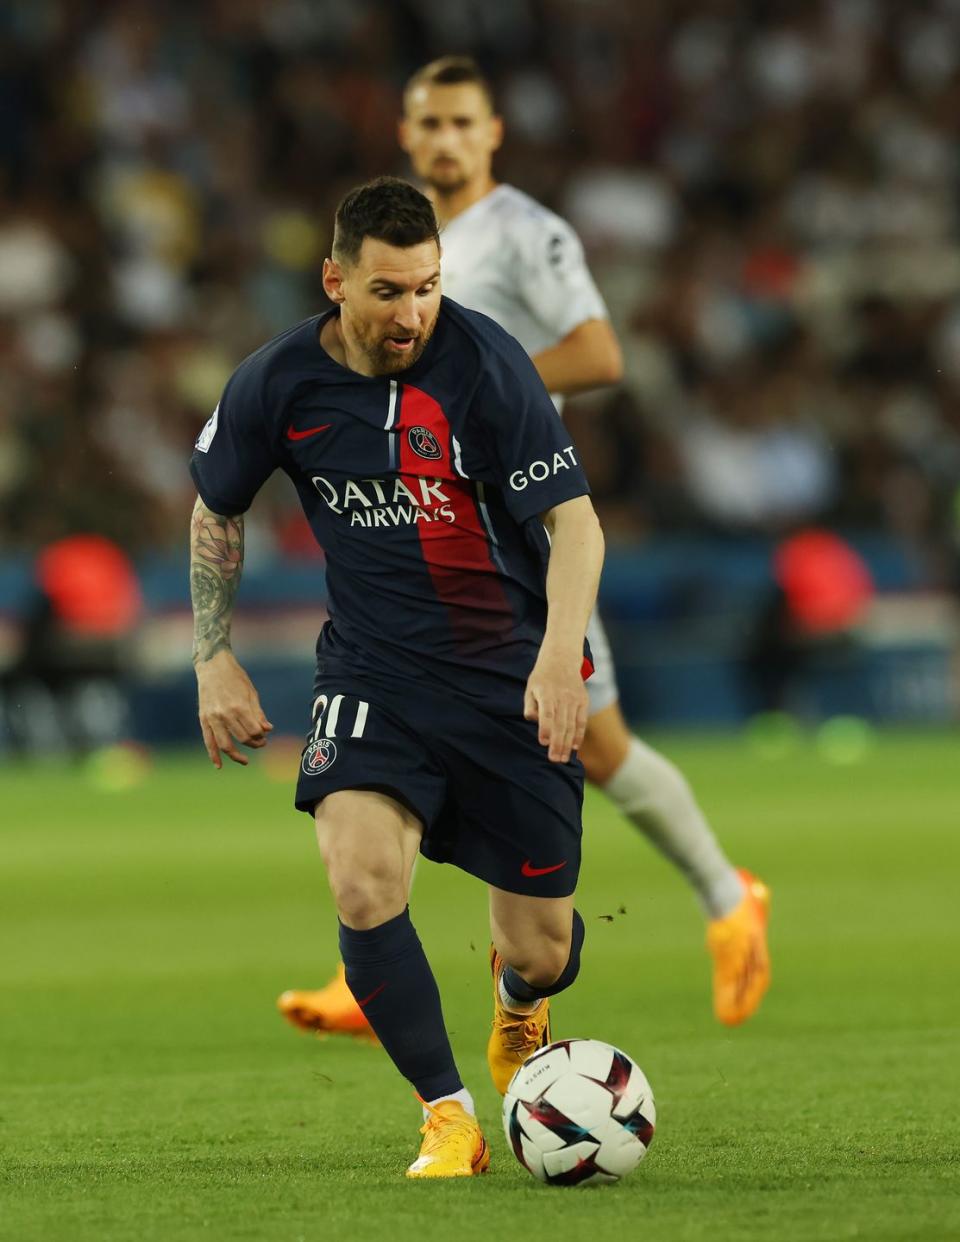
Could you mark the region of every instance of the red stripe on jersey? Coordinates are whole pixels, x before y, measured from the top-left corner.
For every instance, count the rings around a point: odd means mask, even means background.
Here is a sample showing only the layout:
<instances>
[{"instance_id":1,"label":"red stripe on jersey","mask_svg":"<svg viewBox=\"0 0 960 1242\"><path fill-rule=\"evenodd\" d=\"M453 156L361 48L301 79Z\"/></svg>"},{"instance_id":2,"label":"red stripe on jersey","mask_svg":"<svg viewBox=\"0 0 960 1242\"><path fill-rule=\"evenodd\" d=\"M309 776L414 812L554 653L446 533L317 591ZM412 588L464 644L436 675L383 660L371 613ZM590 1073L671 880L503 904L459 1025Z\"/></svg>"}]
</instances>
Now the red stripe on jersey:
<instances>
[{"instance_id":1,"label":"red stripe on jersey","mask_svg":"<svg viewBox=\"0 0 960 1242\"><path fill-rule=\"evenodd\" d=\"M514 619L500 574L492 558L488 536L479 514L472 484L455 473L452 464L450 425L440 404L427 393L404 383L396 432L399 436L399 473L404 484L422 501L421 506L434 520L417 522L422 552L439 599L450 609L451 626L462 644L487 648L492 641L502 641L512 632Z\"/></svg>"}]
</instances>

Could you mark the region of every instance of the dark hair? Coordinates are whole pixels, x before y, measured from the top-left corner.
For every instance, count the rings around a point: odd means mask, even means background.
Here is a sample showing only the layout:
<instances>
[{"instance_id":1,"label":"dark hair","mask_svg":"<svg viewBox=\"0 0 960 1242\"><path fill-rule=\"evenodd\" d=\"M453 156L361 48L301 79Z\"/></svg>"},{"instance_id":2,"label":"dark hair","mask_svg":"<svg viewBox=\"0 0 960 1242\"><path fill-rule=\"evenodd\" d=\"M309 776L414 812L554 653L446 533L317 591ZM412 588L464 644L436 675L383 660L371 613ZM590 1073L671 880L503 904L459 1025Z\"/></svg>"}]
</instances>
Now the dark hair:
<instances>
[{"instance_id":1,"label":"dark hair","mask_svg":"<svg viewBox=\"0 0 960 1242\"><path fill-rule=\"evenodd\" d=\"M350 191L341 201L336 210L332 254L338 262L354 263L359 255L365 238L370 237L396 247L408 248L433 239L440 246L438 227L432 203L410 183L396 177L380 177Z\"/></svg>"},{"instance_id":2,"label":"dark hair","mask_svg":"<svg viewBox=\"0 0 960 1242\"><path fill-rule=\"evenodd\" d=\"M481 90L490 106L491 110L495 110L493 91L490 83L474 59L468 56L445 56L431 62L416 71L408 81L404 89L404 101L412 90L421 85L456 85L464 83L474 84Z\"/></svg>"}]
</instances>

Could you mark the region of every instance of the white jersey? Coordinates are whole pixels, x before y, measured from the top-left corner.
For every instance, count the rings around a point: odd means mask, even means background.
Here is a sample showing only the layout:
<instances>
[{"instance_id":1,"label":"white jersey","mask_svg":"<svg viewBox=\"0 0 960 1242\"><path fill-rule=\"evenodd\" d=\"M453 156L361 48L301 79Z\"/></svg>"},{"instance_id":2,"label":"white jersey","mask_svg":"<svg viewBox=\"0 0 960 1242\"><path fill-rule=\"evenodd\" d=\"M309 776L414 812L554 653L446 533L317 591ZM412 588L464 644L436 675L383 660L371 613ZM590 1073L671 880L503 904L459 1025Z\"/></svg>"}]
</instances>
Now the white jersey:
<instances>
[{"instance_id":1,"label":"white jersey","mask_svg":"<svg viewBox=\"0 0 960 1242\"><path fill-rule=\"evenodd\" d=\"M580 240L569 224L526 194L509 185L499 185L448 223L441 231L443 293L467 307L487 315L518 340L530 356L555 345L580 324L590 319L607 318L607 309L587 266Z\"/></svg>"},{"instance_id":2,"label":"white jersey","mask_svg":"<svg viewBox=\"0 0 960 1242\"><path fill-rule=\"evenodd\" d=\"M556 345L578 325L590 319L607 318L607 309L589 271L579 239L569 224L524 193L508 185L499 185L441 229L443 293L466 307L486 314L516 338L530 356ZM618 692L611 651L597 611L593 611L587 633L596 670L586 683L592 715L617 701ZM560 411L563 398L553 395L554 402Z\"/></svg>"}]
</instances>

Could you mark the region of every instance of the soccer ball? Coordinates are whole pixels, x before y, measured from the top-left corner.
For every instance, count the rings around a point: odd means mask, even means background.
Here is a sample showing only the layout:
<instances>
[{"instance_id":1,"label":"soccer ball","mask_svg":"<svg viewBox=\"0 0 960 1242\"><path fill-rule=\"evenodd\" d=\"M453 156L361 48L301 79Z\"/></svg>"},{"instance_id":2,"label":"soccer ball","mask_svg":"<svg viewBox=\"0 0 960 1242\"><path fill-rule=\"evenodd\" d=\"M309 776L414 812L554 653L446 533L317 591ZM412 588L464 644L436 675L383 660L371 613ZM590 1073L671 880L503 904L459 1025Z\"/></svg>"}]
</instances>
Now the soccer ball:
<instances>
[{"instance_id":1,"label":"soccer ball","mask_svg":"<svg viewBox=\"0 0 960 1242\"><path fill-rule=\"evenodd\" d=\"M507 1141L520 1163L538 1179L551 1185L581 1185L616 1182L636 1167L646 1154L654 1133L656 1114L652 1089L642 1070L625 1053L599 1040L569 1039L555 1042L533 1054L513 1075L503 1100L503 1121Z\"/></svg>"}]
</instances>

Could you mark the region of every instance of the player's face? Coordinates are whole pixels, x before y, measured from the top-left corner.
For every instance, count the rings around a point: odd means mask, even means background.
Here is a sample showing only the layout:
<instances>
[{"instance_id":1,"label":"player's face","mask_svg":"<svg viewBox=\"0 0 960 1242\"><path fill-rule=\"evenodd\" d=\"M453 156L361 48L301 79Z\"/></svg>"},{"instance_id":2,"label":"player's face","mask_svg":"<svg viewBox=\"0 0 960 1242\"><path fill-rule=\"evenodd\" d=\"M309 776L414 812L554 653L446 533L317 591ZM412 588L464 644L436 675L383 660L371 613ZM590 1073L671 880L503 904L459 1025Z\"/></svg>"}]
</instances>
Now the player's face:
<instances>
[{"instance_id":1,"label":"player's face","mask_svg":"<svg viewBox=\"0 0 960 1242\"><path fill-rule=\"evenodd\" d=\"M366 237L355 263L342 267L328 260L331 270L325 270L324 283L329 296L341 305L341 323L344 331L365 356L372 374L379 375L400 371L412 366L421 355L435 327L441 296L439 251L433 239L406 249Z\"/></svg>"},{"instance_id":2,"label":"player's face","mask_svg":"<svg viewBox=\"0 0 960 1242\"><path fill-rule=\"evenodd\" d=\"M400 123L400 145L410 156L415 173L440 194L455 193L475 181L489 179L493 153L501 145L503 133L501 119L493 114L484 92L472 82L448 85L421 85L410 91L405 100L405 113Z\"/></svg>"}]
</instances>

